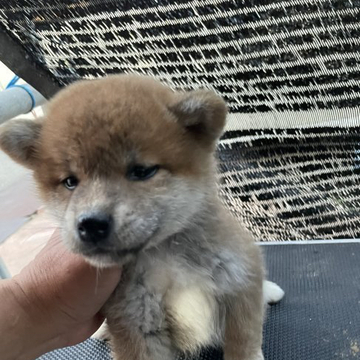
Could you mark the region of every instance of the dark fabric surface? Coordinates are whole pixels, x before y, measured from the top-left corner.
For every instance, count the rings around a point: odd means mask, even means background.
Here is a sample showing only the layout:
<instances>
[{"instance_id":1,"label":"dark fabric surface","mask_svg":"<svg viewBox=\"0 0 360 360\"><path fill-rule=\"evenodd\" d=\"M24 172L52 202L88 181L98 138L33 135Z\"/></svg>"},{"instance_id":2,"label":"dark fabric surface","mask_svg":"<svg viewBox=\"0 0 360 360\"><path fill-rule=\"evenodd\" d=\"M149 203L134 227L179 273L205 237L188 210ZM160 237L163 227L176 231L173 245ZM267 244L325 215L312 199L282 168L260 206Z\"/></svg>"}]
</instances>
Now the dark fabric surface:
<instances>
[{"instance_id":1,"label":"dark fabric surface","mask_svg":"<svg viewBox=\"0 0 360 360\"><path fill-rule=\"evenodd\" d=\"M264 349L266 360L315 360L360 359L360 244L325 244L323 245L277 245L265 247L270 279L282 286L286 293L285 297L282 302L270 308L265 326Z\"/></svg>"},{"instance_id":2,"label":"dark fabric surface","mask_svg":"<svg viewBox=\"0 0 360 360\"><path fill-rule=\"evenodd\" d=\"M286 292L285 298L278 304L269 307L264 330L264 354L266 360L315 360L360 359L360 244L323 244L319 245L268 245L263 248L267 259L269 278L279 284ZM101 342L96 340L88 340L87 342L72 348L63 349L41 357L40 360L110 360L108 348ZM196 360L222 360L221 351L211 350L205 350Z\"/></svg>"}]
</instances>

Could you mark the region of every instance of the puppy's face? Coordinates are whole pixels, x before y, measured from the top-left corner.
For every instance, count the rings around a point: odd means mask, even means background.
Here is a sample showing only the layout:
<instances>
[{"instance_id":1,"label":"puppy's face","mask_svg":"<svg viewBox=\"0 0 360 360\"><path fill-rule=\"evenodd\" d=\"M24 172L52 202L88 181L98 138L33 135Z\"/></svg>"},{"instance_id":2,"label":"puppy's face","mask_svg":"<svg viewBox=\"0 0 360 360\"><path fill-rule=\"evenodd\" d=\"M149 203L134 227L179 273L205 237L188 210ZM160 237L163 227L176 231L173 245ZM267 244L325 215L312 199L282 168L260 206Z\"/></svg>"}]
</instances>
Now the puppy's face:
<instances>
[{"instance_id":1,"label":"puppy's face","mask_svg":"<svg viewBox=\"0 0 360 360\"><path fill-rule=\"evenodd\" d=\"M56 217L62 230L64 240L72 251L83 254L89 261L100 267L128 261L140 251L156 245L169 236L189 225L193 217L200 209L207 192L213 188L213 149L225 123L226 109L224 102L212 92L204 91L177 93L149 78L136 76L121 75L99 80L79 82L60 92L49 104L46 118L39 121L13 120L2 126L0 132L0 147L15 160L32 169L43 197L49 209Z\"/></svg>"}]
</instances>

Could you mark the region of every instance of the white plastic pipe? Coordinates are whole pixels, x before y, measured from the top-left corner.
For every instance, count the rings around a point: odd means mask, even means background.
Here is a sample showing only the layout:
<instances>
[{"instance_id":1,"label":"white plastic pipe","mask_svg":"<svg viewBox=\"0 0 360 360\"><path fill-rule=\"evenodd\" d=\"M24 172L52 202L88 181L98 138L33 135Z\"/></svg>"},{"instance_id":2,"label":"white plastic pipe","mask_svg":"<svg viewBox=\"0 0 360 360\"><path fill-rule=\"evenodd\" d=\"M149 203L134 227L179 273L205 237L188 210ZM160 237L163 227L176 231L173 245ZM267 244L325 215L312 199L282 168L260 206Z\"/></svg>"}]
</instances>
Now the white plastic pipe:
<instances>
[{"instance_id":1,"label":"white plastic pipe","mask_svg":"<svg viewBox=\"0 0 360 360\"><path fill-rule=\"evenodd\" d=\"M16 85L0 92L0 124L16 116L30 112L32 109L45 103L46 99L35 89L29 85Z\"/></svg>"}]
</instances>

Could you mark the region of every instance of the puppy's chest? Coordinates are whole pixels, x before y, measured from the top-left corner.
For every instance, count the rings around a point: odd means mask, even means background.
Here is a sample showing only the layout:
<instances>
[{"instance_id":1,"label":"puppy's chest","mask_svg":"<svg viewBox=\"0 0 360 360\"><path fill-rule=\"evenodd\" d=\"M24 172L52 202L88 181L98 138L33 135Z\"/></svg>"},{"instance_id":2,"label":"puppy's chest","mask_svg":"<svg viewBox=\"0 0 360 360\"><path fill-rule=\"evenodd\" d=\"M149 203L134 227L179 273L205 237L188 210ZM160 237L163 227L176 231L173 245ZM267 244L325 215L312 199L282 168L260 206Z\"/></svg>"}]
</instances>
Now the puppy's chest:
<instances>
[{"instance_id":1,"label":"puppy's chest","mask_svg":"<svg viewBox=\"0 0 360 360\"><path fill-rule=\"evenodd\" d=\"M213 280L208 272L185 264L175 258L166 258L153 260L143 277L144 281L144 286L160 303L164 318L158 324L160 327L163 321L170 328L174 343L183 351L193 351L202 346L210 345L218 338L219 308L215 290L216 286Z\"/></svg>"},{"instance_id":2,"label":"puppy's chest","mask_svg":"<svg viewBox=\"0 0 360 360\"><path fill-rule=\"evenodd\" d=\"M209 250L205 249L193 251L176 251L171 247L164 250L141 256L136 263L131 265L127 270L127 282L120 287L123 295L118 298L122 303L123 313L127 314L133 325L140 329L144 333L157 333L166 327L170 328L174 343L181 349L185 351L193 351L201 346L205 346L221 340L221 315L222 311L219 299L236 285L236 276L241 276L241 267L233 274L233 263L237 263L239 259L230 259L226 252L216 254Z\"/></svg>"}]
</instances>

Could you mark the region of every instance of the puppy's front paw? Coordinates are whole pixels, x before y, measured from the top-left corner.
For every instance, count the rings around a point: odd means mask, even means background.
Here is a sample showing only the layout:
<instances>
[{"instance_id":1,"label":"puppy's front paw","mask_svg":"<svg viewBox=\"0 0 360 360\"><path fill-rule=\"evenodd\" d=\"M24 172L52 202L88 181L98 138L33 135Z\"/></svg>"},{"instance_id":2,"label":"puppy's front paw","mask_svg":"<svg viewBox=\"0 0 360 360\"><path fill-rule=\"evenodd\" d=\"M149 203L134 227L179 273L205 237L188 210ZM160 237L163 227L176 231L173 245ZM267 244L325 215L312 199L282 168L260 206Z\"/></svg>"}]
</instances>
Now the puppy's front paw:
<instances>
[{"instance_id":1,"label":"puppy's front paw","mask_svg":"<svg viewBox=\"0 0 360 360\"><path fill-rule=\"evenodd\" d=\"M108 327L105 320L102 325L100 327L91 337L91 338L100 340L105 341L111 340L110 339L110 334L108 330Z\"/></svg>"},{"instance_id":2,"label":"puppy's front paw","mask_svg":"<svg viewBox=\"0 0 360 360\"><path fill-rule=\"evenodd\" d=\"M263 290L264 302L267 304L274 304L278 302L284 297L285 293L278 285L273 282L266 280L263 283Z\"/></svg>"}]
</instances>

